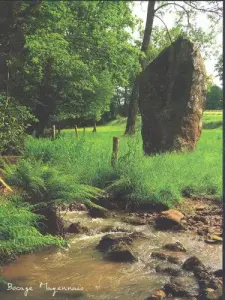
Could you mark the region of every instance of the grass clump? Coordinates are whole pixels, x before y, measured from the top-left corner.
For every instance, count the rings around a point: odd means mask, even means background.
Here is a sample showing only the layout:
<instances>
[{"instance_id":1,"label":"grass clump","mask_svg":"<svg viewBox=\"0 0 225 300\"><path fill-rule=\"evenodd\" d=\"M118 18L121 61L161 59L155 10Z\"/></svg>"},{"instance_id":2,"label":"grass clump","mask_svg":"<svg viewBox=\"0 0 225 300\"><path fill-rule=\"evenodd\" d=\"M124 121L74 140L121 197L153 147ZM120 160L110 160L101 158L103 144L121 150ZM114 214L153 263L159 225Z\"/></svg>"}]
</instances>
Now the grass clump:
<instances>
[{"instance_id":1,"label":"grass clump","mask_svg":"<svg viewBox=\"0 0 225 300\"><path fill-rule=\"evenodd\" d=\"M29 205L32 211L43 216L43 220L39 227L40 231L45 234L46 233L54 235L65 235L66 229L61 216L60 215L60 205L64 203L79 202L85 203L89 207L98 206L90 200L96 199L102 195L103 191L99 188L80 183L72 173L63 172L55 165L44 163L40 159L36 161L33 157L28 159L22 159L15 165L5 165L4 172L6 180L17 192L21 197L23 203Z\"/></svg>"},{"instance_id":2,"label":"grass clump","mask_svg":"<svg viewBox=\"0 0 225 300\"><path fill-rule=\"evenodd\" d=\"M22 195L25 202L29 202L31 204L41 206L57 204L74 201L88 202L92 198L96 198L101 195L102 191L100 189L77 182L76 177L69 173L60 171L56 166L44 163L40 160L30 159L21 159L17 165L6 165L4 171L7 181L10 185L15 186L22 191Z\"/></svg>"},{"instance_id":3,"label":"grass clump","mask_svg":"<svg viewBox=\"0 0 225 300\"><path fill-rule=\"evenodd\" d=\"M65 246L67 242L60 238L49 235L43 235L39 232L38 227L40 221L41 223L41 216L36 214L32 213L30 207L18 207L18 202L21 200L16 201L17 205L15 205L14 200L4 198L0 198L0 203L1 207L0 214L0 266L11 261L18 255L22 253L28 253L42 248L48 246Z\"/></svg>"},{"instance_id":4,"label":"grass clump","mask_svg":"<svg viewBox=\"0 0 225 300\"><path fill-rule=\"evenodd\" d=\"M39 139L29 138L26 146L25 159L30 159L31 157L35 160L41 160L44 164L48 164L52 168L57 168L62 174L66 174L71 177L73 177L73 182L92 186L104 189L105 183L110 182L115 179L116 174L110 165L111 159L111 140L115 132L111 131L112 132L91 133L84 137L82 136L77 139L75 139L73 132L67 131L54 141L47 139Z\"/></svg>"}]
</instances>

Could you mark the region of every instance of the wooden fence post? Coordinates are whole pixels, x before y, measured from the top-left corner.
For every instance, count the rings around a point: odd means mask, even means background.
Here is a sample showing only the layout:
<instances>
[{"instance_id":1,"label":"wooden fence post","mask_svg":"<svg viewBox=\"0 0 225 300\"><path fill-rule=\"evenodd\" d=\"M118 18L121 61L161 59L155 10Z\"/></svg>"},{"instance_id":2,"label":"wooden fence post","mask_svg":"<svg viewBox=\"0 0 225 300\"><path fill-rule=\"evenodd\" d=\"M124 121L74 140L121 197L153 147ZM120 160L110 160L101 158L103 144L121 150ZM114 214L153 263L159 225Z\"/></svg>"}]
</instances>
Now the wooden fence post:
<instances>
[{"instance_id":1,"label":"wooden fence post","mask_svg":"<svg viewBox=\"0 0 225 300\"><path fill-rule=\"evenodd\" d=\"M74 130L75 128L75 136L78 137L78 133L77 126L76 124Z\"/></svg>"},{"instance_id":2,"label":"wooden fence post","mask_svg":"<svg viewBox=\"0 0 225 300\"><path fill-rule=\"evenodd\" d=\"M52 139L55 140L56 133L55 126L54 124L52 127Z\"/></svg>"},{"instance_id":3,"label":"wooden fence post","mask_svg":"<svg viewBox=\"0 0 225 300\"><path fill-rule=\"evenodd\" d=\"M85 135L85 126L83 129L83 135Z\"/></svg>"},{"instance_id":4,"label":"wooden fence post","mask_svg":"<svg viewBox=\"0 0 225 300\"><path fill-rule=\"evenodd\" d=\"M118 159L119 143L119 138L117 137L113 137L113 149L111 163L112 167L115 167L117 163Z\"/></svg>"},{"instance_id":5,"label":"wooden fence post","mask_svg":"<svg viewBox=\"0 0 225 300\"><path fill-rule=\"evenodd\" d=\"M58 134L60 134L61 130L60 124L58 124Z\"/></svg>"}]
</instances>

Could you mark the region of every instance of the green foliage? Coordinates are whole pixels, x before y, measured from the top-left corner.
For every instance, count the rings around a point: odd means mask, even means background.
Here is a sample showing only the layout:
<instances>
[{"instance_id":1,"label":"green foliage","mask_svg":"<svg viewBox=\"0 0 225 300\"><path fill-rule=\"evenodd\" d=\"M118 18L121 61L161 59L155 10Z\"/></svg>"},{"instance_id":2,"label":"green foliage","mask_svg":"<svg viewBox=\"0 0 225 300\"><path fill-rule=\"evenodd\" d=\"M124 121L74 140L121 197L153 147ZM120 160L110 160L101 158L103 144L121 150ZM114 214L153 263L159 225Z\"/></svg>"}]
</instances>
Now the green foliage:
<instances>
[{"instance_id":1,"label":"green foliage","mask_svg":"<svg viewBox=\"0 0 225 300\"><path fill-rule=\"evenodd\" d=\"M207 86L206 91L209 92L211 88L214 84L213 81L213 76L211 75L207 75L206 78L206 88Z\"/></svg>"},{"instance_id":2,"label":"green foliage","mask_svg":"<svg viewBox=\"0 0 225 300\"><path fill-rule=\"evenodd\" d=\"M48 246L65 246L66 242L59 238L51 237L53 236L47 235L43 236L38 230L38 224L41 220L41 217L32 213L29 208L15 207L11 199L0 198L0 204L1 206L0 215L0 265L1 265L10 261L17 255L23 253L28 253L41 248Z\"/></svg>"},{"instance_id":3,"label":"green foliage","mask_svg":"<svg viewBox=\"0 0 225 300\"><path fill-rule=\"evenodd\" d=\"M29 122L36 120L34 118L25 106L17 105L9 97L7 100L2 96L0 94L0 153L11 153L15 152L17 153L22 151L24 145L25 133L25 129L29 126Z\"/></svg>"},{"instance_id":4,"label":"green foliage","mask_svg":"<svg viewBox=\"0 0 225 300\"><path fill-rule=\"evenodd\" d=\"M98 121L100 120L102 115L105 111L109 110L109 106L112 98L114 94L114 88L111 75L108 71L103 71L98 77L98 81L96 77L95 88L94 87L95 93L92 97L92 100L88 108L89 112L89 118Z\"/></svg>"},{"instance_id":5,"label":"green foliage","mask_svg":"<svg viewBox=\"0 0 225 300\"><path fill-rule=\"evenodd\" d=\"M35 206L32 208L51 206L65 202L78 201L89 202L90 198L95 198L101 195L102 191L99 189L77 182L76 177L71 174L60 171L56 166L45 164L38 160L30 159L25 160L21 159L17 165L5 166L4 172L6 176L7 182L23 191L22 194L24 201L29 202Z\"/></svg>"},{"instance_id":6,"label":"green foliage","mask_svg":"<svg viewBox=\"0 0 225 300\"><path fill-rule=\"evenodd\" d=\"M26 54L22 60L12 59L11 65L14 69L12 80L12 92L20 102L30 107L36 116L46 125L50 121L56 121L67 118L79 118L99 120L103 112L107 111L116 86L123 86L127 84L130 72L138 72L138 49L131 44L132 38L128 30L132 30L138 22L133 16L128 2L90 1L60 1L56 2L44 1L40 6L22 22L22 26L26 41L25 46ZM24 0L19 17L27 9L28 5Z\"/></svg>"},{"instance_id":7,"label":"green foliage","mask_svg":"<svg viewBox=\"0 0 225 300\"><path fill-rule=\"evenodd\" d=\"M213 110L215 110L222 109L223 105L223 89L216 85L212 85L208 91L207 90L206 101L206 109Z\"/></svg>"}]
</instances>

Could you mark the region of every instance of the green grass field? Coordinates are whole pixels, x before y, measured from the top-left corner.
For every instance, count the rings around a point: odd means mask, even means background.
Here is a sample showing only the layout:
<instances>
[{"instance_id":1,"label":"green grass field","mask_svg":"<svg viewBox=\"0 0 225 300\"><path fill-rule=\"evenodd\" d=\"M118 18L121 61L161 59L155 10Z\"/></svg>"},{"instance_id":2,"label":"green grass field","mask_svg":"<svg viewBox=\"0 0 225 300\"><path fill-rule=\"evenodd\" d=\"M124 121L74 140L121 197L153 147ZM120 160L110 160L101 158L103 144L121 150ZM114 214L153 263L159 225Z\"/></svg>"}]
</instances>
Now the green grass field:
<instances>
[{"instance_id":1,"label":"green grass field","mask_svg":"<svg viewBox=\"0 0 225 300\"><path fill-rule=\"evenodd\" d=\"M123 135L125 129L126 123L126 119L121 117L118 117L118 119L112 121L105 126L106 125L100 126L98 126L98 131L99 133L106 132L119 132ZM203 129L205 126L207 130L208 129L206 125L210 124L211 123L219 123L218 128L222 128L223 116L223 114L221 110L209 110L204 112L203 119ZM141 120L140 115L138 118L138 125L139 131L141 126L141 124L140 126ZM89 127L84 130L87 132L92 132L93 128ZM66 132L74 132L74 129L67 129L63 131ZM78 131L81 135L83 132L83 128L78 128ZM215 127L211 128L214 129Z\"/></svg>"},{"instance_id":2,"label":"green grass field","mask_svg":"<svg viewBox=\"0 0 225 300\"><path fill-rule=\"evenodd\" d=\"M49 165L56 168L62 173L70 174L75 182L86 184L104 189L111 193L118 200L130 203L156 202L172 206L181 200L183 196L213 197L218 199L222 199L222 112L218 111L214 112L207 112L204 114L203 121L204 128L196 151L189 153L168 153L150 157L143 156L142 143L140 131L133 137L127 137L123 136L126 120L121 118L111 122L105 126L98 126L97 133L92 133L92 128L87 128L84 136L82 128L78 129L79 135L77 140L73 129L66 130L62 131L61 135L54 141L47 139L36 139L30 138L27 144L25 156L29 158L33 157L36 160L40 160ZM114 170L111 166L112 142L113 135L120 137L119 158L118 165Z\"/></svg>"}]
</instances>

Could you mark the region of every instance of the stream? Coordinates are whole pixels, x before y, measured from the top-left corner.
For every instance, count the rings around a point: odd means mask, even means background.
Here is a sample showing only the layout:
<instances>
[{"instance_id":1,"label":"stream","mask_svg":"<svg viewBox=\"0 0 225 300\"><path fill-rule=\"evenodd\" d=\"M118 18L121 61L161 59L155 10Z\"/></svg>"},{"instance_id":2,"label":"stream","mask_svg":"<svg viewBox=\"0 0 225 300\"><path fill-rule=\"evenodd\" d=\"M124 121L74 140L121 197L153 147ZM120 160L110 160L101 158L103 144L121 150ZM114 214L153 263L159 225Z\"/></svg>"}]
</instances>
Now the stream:
<instances>
[{"instance_id":1,"label":"stream","mask_svg":"<svg viewBox=\"0 0 225 300\"><path fill-rule=\"evenodd\" d=\"M66 249L50 249L31 254L23 255L18 258L16 262L10 264L3 267L2 274L8 282L12 283L18 287L30 287L26 297L23 290L2 292L2 299L7 300L19 300L30 299L34 300L45 299L68 300L72 299L83 300L95 299L104 300L144 300L152 294L156 289L160 289L164 284L170 280L169 276L155 272L155 267L161 261L151 258L152 251L160 250L162 246L168 243L180 241L188 251L180 257L184 260L191 256L196 255L205 265L213 270L222 269L222 245L210 245L200 240L198 236L189 232L169 232L157 231L150 225L135 226L122 222L120 215L114 218L102 219L101 218L93 219L87 215L87 212L68 212L65 218L73 222L78 222L92 229L92 235L79 234L70 239L70 247ZM132 250L138 255L138 261L134 263L117 263L104 260L102 253L95 248L101 238L109 232L100 232L108 226L112 226L134 231L141 231L147 235L148 239L135 240ZM64 287L68 290L54 292L53 287ZM193 278L193 289L197 289L194 283Z\"/></svg>"}]
</instances>

